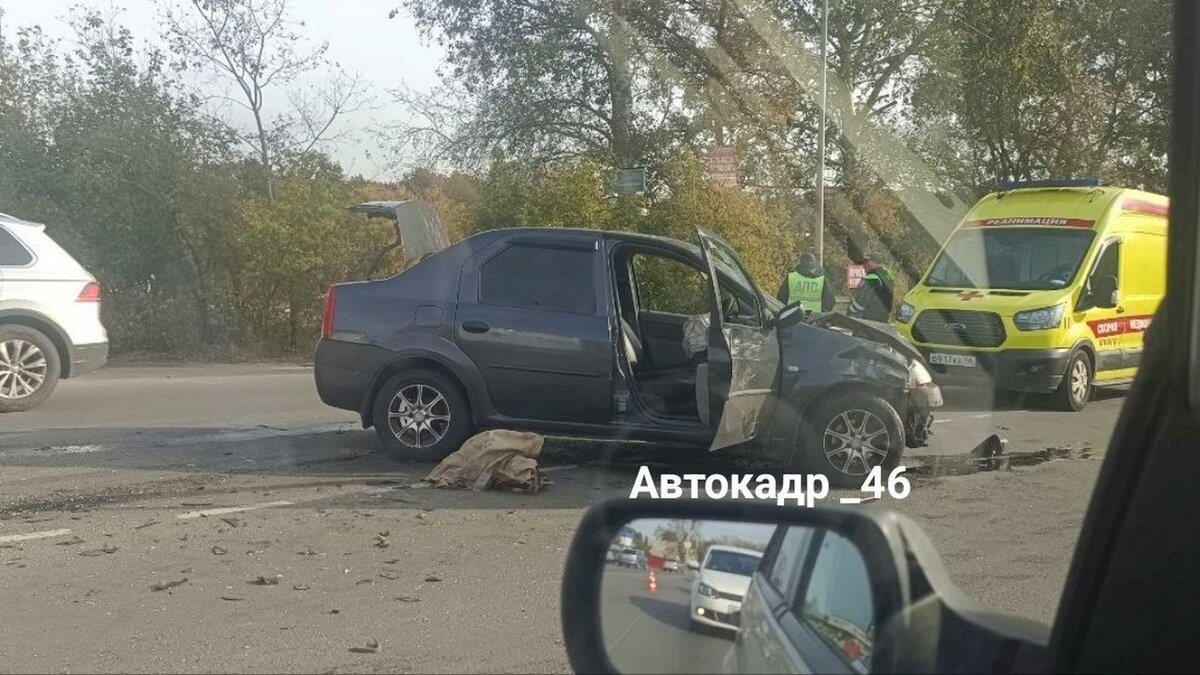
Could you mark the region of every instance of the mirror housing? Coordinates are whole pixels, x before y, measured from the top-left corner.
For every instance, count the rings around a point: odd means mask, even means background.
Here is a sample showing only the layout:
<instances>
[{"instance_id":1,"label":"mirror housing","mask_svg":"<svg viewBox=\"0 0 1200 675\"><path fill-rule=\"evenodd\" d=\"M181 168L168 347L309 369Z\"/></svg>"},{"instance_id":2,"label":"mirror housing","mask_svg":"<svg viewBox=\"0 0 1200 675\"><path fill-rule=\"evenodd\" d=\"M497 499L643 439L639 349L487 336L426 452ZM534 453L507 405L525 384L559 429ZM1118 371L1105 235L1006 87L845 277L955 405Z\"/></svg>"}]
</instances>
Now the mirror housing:
<instances>
[{"instance_id":1,"label":"mirror housing","mask_svg":"<svg viewBox=\"0 0 1200 675\"><path fill-rule=\"evenodd\" d=\"M728 521L810 527L836 533L852 542L863 555L875 604L877 633L870 672L989 672L1042 667L1046 662L1049 628L1034 621L996 614L969 601L950 581L932 545L919 526L905 516L871 508L821 507L808 509L742 501L681 500L677 501L616 499L596 505L585 514L569 550L561 590L562 634L574 672L615 673L603 636L600 600L606 553L623 527L637 519L682 519Z\"/></svg>"},{"instance_id":2,"label":"mirror housing","mask_svg":"<svg viewBox=\"0 0 1200 675\"><path fill-rule=\"evenodd\" d=\"M790 326L802 320L806 315L801 302L797 301L786 305L766 321L766 326L770 328Z\"/></svg>"},{"instance_id":3,"label":"mirror housing","mask_svg":"<svg viewBox=\"0 0 1200 675\"><path fill-rule=\"evenodd\" d=\"M1089 279L1088 290L1089 305L1093 307L1111 309L1118 305L1119 298L1117 277L1109 275L1095 275Z\"/></svg>"}]
</instances>

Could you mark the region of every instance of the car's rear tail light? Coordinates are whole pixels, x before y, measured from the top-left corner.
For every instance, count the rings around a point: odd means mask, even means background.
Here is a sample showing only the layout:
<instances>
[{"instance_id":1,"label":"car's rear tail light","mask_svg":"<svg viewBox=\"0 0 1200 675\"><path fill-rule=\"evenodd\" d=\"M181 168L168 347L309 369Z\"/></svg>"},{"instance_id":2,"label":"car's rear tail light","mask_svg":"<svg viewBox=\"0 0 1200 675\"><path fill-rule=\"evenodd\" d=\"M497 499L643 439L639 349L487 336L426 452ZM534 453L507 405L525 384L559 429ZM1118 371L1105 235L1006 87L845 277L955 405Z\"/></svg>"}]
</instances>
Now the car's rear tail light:
<instances>
[{"instance_id":1,"label":"car's rear tail light","mask_svg":"<svg viewBox=\"0 0 1200 675\"><path fill-rule=\"evenodd\" d=\"M102 293L100 284L94 281L86 284L77 297L76 302L100 302Z\"/></svg>"},{"instance_id":2,"label":"car's rear tail light","mask_svg":"<svg viewBox=\"0 0 1200 675\"><path fill-rule=\"evenodd\" d=\"M323 338L328 338L332 335L334 324L336 305L336 286L330 286L327 292L325 300L323 321L321 334Z\"/></svg>"}]
</instances>

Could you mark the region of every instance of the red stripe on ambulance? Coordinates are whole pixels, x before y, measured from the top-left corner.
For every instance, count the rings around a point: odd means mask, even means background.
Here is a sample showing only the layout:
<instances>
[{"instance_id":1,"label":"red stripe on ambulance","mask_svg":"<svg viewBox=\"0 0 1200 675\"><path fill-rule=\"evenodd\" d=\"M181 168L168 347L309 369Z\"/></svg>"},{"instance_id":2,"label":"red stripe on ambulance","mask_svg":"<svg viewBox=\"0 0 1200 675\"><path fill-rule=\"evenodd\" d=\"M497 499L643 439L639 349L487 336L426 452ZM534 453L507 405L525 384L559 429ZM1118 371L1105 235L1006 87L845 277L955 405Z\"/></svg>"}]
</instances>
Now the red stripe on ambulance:
<instances>
[{"instance_id":1,"label":"red stripe on ambulance","mask_svg":"<svg viewBox=\"0 0 1200 675\"><path fill-rule=\"evenodd\" d=\"M1087 322L1095 337L1107 337L1129 333L1145 332L1149 327L1153 317L1149 315L1143 316L1121 317Z\"/></svg>"}]
</instances>

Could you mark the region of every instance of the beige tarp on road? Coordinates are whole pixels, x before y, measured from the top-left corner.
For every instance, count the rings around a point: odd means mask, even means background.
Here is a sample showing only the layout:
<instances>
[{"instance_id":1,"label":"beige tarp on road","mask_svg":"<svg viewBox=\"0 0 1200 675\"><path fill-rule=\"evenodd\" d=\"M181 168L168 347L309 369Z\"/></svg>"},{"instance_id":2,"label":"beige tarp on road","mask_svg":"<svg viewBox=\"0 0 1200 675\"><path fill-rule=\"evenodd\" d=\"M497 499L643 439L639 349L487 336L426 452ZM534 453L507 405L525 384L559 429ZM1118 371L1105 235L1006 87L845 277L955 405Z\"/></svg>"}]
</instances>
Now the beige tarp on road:
<instances>
[{"instance_id":1,"label":"beige tarp on road","mask_svg":"<svg viewBox=\"0 0 1200 675\"><path fill-rule=\"evenodd\" d=\"M522 491L537 492L545 485L537 469L537 460L544 443L544 438L539 434L506 430L489 430L477 434L466 441L461 448L444 459L422 480L434 487L482 490L493 488L507 488Z\"/></svg>"}]
</instances>

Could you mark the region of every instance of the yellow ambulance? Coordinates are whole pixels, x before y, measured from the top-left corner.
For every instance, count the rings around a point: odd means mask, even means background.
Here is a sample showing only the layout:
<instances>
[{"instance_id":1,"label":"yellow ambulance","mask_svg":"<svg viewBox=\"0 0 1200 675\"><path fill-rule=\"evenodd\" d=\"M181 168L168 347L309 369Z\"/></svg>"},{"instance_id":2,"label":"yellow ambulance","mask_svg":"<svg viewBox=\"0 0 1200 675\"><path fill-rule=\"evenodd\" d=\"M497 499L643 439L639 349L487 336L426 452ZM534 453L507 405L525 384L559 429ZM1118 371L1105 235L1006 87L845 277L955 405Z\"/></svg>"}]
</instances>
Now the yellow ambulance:
<instances>
[{"instance_id":1,"label":"yellow ambulance","mask_svg":"<svg viewBox=\"0 0 1200 675\"><path fill-rule=\"evenodd\" d=\"M922 279L904 298L896 312L896 326L925 356L934 380L943 385L988 386L995 389L1050 394L1057 407L1077 412L1087 404L1094 386L1127 383L1134 375L1142 354L1144 335L1165 292L1168 200L1159 194L1106 186L1089 179L1005 183L977 203L955 229Z\"/></svg>"}]
</instances>

